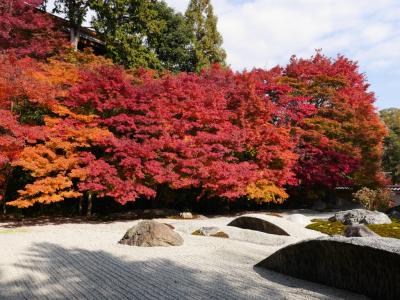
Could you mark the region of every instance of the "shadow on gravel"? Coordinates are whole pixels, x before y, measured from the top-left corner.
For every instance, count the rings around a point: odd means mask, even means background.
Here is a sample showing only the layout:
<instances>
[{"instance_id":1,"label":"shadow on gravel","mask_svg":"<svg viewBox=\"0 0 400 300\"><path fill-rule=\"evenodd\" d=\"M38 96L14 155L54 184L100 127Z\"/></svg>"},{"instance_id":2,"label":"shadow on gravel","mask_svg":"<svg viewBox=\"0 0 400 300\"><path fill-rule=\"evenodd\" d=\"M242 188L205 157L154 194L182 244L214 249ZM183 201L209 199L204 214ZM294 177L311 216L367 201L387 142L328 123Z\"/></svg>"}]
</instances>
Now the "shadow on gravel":
<instances>
[{"instance_id":1,"label":"shadow on gravel","mask_svg":"<svg viewBox=\"0 0 400 300\"><path fill-rule=\"evenodd\" d=\"M167 259L158 259L130 262L103 251L91 251L80 249L67 249L51 243L42 243L34 245L24 257L28 257L14 267L22 274L20 279L13 281L7 281L7 277L4 273L0 280L0 299L159 299L282 299L286 297L280 291L267 288L255 288L259 284L250 280L240 280L240 274L230 274L211 272L206 272L179 265Z\"/></svg>"}]
</instances>

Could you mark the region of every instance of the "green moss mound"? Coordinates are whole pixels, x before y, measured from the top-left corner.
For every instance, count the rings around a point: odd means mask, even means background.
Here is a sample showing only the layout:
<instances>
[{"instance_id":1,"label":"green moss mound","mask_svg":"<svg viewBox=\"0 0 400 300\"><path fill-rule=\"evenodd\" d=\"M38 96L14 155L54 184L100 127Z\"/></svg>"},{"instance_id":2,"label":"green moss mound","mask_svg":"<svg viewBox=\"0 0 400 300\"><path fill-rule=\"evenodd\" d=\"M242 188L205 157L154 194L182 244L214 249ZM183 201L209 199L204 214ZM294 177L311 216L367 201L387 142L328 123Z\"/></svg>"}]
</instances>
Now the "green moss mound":
<instances>
[{"instance_id":1,"label":"green moss mound","mask_svg":"<svg viewBox=\"0 0 400 300\"><path fill-rule=\"evenodd\" d=\"M343 235L345 230L347 226L339 222L333 222L325 220L321 220L315 219L312 224L309 224L306 228L330 235ZM372 224L366 226L377 234L383 237L387 237L400 239L400 221L392 218L392 224L378 224L380 225Z\"/></svg>"},{"instance_id":2,"label":"green moss mound","mask_svg":"<svg viewBox=\"0 0 400 300\"><path fill-rule=\"evenodd\" d=\"M383 237L388 237L400 239L400 220L392 219L392 223L390 224L375 225L373 224L367 226L373 231L379 235Z\"/></svg>"},{"instance_id":3,"label":"green moss mound","mask_svg":"<svg viewBox=\"0 0 400 300\"><path fill-rule=\"evenodd\" d=\"M306 226L306 228L324 233L332 236L333 235L343 235L346 228L346 225L343 224L339 222L333 222L322 220L321 220L316 219L311 221L315 223L313 223Z\"/></svg>"}]
</instances>

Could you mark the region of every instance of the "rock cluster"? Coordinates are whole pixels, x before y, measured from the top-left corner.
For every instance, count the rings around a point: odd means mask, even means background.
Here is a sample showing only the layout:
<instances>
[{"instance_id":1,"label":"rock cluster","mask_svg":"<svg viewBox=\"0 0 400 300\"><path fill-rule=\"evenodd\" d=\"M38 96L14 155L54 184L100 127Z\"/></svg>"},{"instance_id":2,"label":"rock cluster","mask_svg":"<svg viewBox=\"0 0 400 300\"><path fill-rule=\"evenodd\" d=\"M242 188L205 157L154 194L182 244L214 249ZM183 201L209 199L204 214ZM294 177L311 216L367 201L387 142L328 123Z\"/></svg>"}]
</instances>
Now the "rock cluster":
<instances>
[{"instance_id":1,"label":"rock cluster","mask_svg":"<svg viewBox=\"0 0 400 300\"><path fill-rule=\"evenodd\" d=\"M376 211L371 211L364 209L351 209L353 210L341 211L336 213L333 217L328 220L333 221L337 221L342 223L346 225L369 224L391 224L391 220L386 214Z\"/></svg>"}]
</instances>

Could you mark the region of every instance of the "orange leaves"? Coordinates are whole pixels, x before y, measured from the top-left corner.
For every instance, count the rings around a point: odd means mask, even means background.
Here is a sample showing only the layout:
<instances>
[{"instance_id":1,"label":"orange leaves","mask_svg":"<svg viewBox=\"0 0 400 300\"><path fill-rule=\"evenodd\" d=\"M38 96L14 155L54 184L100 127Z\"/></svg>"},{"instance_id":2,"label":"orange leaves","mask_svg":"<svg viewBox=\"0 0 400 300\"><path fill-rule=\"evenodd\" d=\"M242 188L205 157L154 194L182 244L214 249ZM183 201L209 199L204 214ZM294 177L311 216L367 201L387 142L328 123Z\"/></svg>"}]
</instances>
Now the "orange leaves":
<instances>
[{"instance_id":1,"label":"orange leaves","mask_svg":"<svg viewBox=\"0 0 400 300\"><path fill-rule=\"evenodd\" d=\"M78 182L85 179L87 174L83 167L85 154L85 150L90 148L104 139L110 137L111 133L108 130L99 128L94 125L84 123L70 119L66 120L46 117L46 123L48 130L48 136L44 144L39 144L29 147L25 147L20 156L19 160L14 163L14 166L18 166L29 172L31 176L35 178L34 182L28 185L22 190L18 191L20 197L16 200L7 204L22 207L27 207L39 203L45 204L62 201L67 198L77 198L83 196L76 186L73 182L75 178Z\"/></svg>"},{"instance_id":2,"label":"orange leaves","mask_svg":"<svg viewBox=\"0 0 400 300\"><path fill-rule=\"evenodd\" d=\"M76 198L82 196L81 193L72 189L73 183L71 179L60 174L54 177L46 177L42 179L36 181L32 184L26 185L25 189L18 192L20 196L17 200L6 203L9 205L24 208L31 206L36 203L49 204L53 202L57 202L62 201L67 198Z\"/></svg>"},{"instance_id":3,"label":"orange leaves","mask_svg":"<svg viewBox=\"0 0 400 300\"><path fill-rule=\"evenodd\" d=\"M278 187L274 184L269 181L264 179L259 181L250 183L247 187L247 194L249 198L254 200L258 202L268 202L281 203L289 197L283 188Z\"/></svg>"}]
</instances>

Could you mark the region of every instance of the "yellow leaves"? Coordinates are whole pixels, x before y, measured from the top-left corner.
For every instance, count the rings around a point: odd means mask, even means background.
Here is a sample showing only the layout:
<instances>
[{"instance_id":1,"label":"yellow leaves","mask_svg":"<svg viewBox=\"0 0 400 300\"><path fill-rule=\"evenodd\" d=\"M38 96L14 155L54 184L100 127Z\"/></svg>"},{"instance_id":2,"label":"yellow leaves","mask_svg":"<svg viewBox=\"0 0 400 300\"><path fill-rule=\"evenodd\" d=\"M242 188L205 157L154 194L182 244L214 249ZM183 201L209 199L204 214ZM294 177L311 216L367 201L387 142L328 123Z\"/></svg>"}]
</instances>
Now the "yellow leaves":
<instances>
[{"instance_id":1,"label":"yellow leaves","mask_svg":"<svg viewBox=\"0 0 400 300\"><path fill-rule=\"evenodd\" d=\"M254 183L250 183L247 188L247 194L249 198L259 202L270 202L281 203L285 201L289 196L283 189L278 187L269 181L264 179L258 181Z\"/></svg>"}]
</instances>

